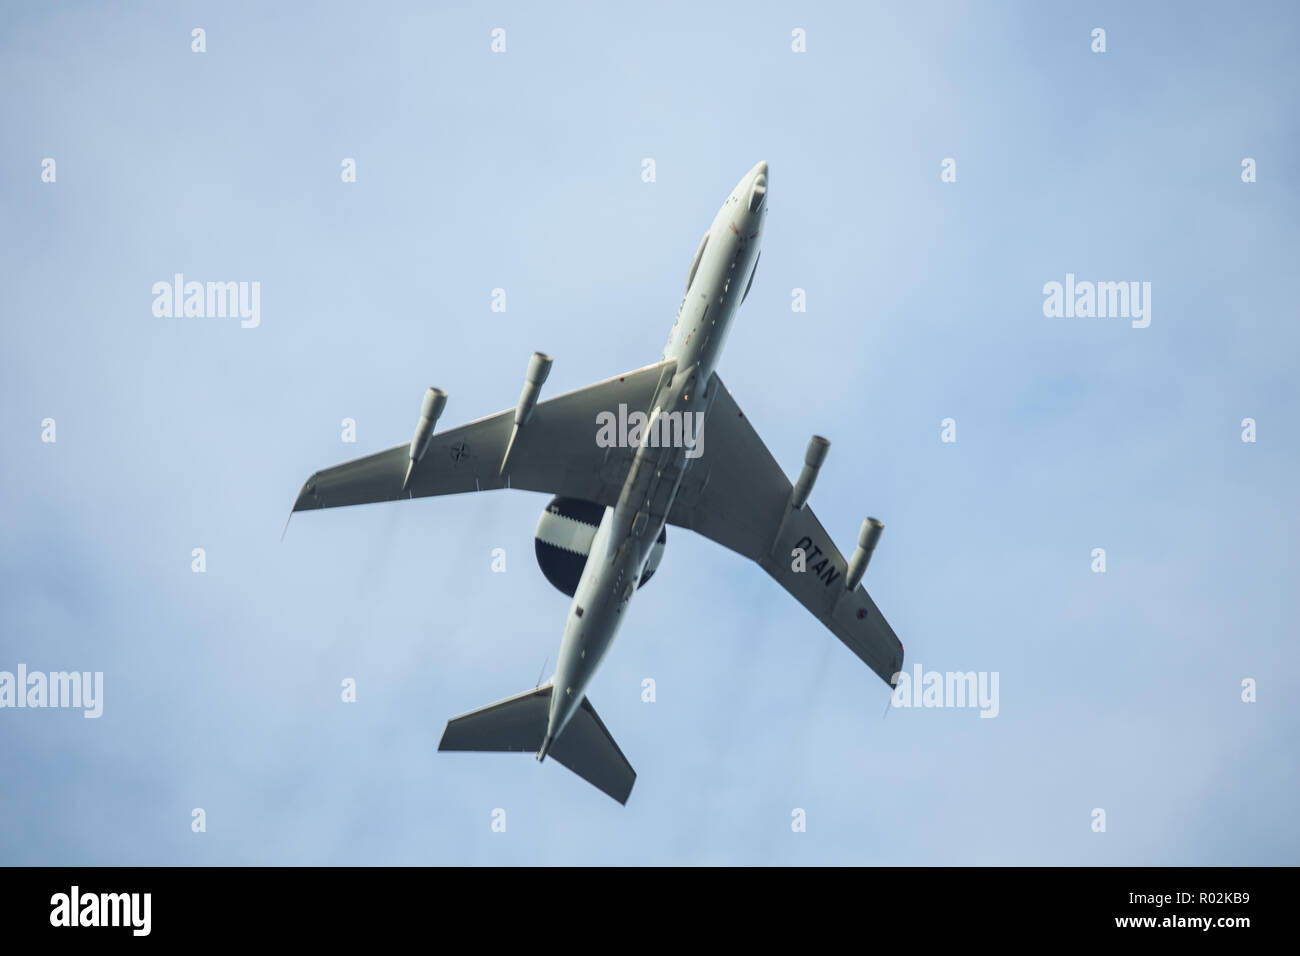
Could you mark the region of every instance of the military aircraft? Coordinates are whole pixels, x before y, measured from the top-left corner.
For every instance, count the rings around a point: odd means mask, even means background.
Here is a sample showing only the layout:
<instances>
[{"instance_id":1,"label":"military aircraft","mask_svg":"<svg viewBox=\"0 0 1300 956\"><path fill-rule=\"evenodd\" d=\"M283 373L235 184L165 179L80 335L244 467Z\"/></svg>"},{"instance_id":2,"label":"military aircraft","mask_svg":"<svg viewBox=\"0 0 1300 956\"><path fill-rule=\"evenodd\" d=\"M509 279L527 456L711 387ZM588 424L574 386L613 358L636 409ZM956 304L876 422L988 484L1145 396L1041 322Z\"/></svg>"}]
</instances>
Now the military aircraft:
<instances>
[{"instance_id":1,"label":"military aircraft","mask_svg":"<svg viewBox=\"0 0 1300 956\"><path fill-rule=\"evenodd\" d=\"M541 516L534 539L537 559L547 579L572 599L554 674L543 685L448 721L438 748L444 751L532 752L542 762L548 755L624 805L637 775L584 693L623 622L632 596L654 573L663 552L668 524L694 531L755 561L891 687L902 667L903 647L861 583L884 525L872 517L863 522L852 557L846 561L807 504L830 442L814 434L807 446L802 471L792 485L715 372L731 322L753 283L767 209L768 165L760 161L735 186L699 243L687 273L686 290L661 361L539 403L552 359L534 352L517 407L435 434L447 397L439 388L427 389L412 440L378 453L317 472L306 481L293 508L297 511L509 488L554 494Z\"/></svg>"}]
</instances>

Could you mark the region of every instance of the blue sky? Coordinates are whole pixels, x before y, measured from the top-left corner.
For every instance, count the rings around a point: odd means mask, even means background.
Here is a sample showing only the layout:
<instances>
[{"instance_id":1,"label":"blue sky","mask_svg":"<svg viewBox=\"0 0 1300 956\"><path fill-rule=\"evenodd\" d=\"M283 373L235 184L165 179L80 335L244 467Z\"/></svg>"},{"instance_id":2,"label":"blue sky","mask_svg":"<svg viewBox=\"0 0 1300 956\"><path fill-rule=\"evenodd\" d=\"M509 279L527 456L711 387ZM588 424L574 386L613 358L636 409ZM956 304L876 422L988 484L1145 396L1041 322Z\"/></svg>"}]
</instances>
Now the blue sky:
<instances>
[{"instance_id":1,"label":"blue sky","mask_svg":"<svg viewBox=\"0 0 1300 956\"><path fill-rule=\"evenodd\" d=\"M0 863L1294 864L1300 862L1297 611L1297 180L1300 18L1293 5L1163 4L659 4L613 11L594 4L324 5L307 10L227 4L7 4L0 14L0 259L5 291L0 376L0 669L103 671L105 713L0 709ZM625 808L559 767L516 756L435 753L446 718L528 688L557 649L568 601L535 568L531 538L545 495L497 493L299 514L280 543L287 508L310 471L409 439L427 385L448 389L448 425L512 406L533 349L555 356L548 395L658 360L698 238L735 182L760 158L770 162L770 207L761 266L719 368L740 405L792 476L814 431L834 441L811 504L844 550L867 513L888 525L865 582L907 647L907 667L1000 674L998 718L955 708L886 711L888 689L755 566L678 528L588 694L640 776ZM261 282L261 323L154 317L152 284L180 272L193 279ZM1066 276L1152 283L1152 322L1044 317L1042 287ZM207 52L191 53L191 28L206 29ZM358 182L340 182L343 158L356 158ZM1258 182L1241 182L1242 158L1256 159ZM356 444L340 441L341 419L357 421ZM357 681L357 703L340 702L342 679ZM1092 28L1106 29L1107 52L1090 51ZM506 53L489 51L494 27L506 29ZM207 572L191 573L193 548L206 549ZM507 289L507 312L489 311L496 287ZM806 30L807 53L791 52L792 29ZM807 312L791 312L792 289L806 289Z\"/></svg>"}]
</instances>

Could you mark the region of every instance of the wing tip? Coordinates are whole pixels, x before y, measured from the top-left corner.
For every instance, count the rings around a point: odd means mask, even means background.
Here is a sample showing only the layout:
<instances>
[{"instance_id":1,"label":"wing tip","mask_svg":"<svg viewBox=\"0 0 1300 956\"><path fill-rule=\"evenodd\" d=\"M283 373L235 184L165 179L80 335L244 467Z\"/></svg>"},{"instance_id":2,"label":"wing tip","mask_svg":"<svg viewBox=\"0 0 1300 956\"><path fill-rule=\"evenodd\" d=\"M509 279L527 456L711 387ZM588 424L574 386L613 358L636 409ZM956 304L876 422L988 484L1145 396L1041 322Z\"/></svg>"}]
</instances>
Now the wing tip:
<instances>
[{"instance_id":1,"label":"wing tip","mask_svg":"<svg viewBox=\"0 0 1300 956\"><path fill-rule=\"evenodd\" d=\"M290 514L300 511L320 509L323 505L316 493L316 484L320 472L314 472L304 483L296 498Z\"/></svg>"}]
</instances>

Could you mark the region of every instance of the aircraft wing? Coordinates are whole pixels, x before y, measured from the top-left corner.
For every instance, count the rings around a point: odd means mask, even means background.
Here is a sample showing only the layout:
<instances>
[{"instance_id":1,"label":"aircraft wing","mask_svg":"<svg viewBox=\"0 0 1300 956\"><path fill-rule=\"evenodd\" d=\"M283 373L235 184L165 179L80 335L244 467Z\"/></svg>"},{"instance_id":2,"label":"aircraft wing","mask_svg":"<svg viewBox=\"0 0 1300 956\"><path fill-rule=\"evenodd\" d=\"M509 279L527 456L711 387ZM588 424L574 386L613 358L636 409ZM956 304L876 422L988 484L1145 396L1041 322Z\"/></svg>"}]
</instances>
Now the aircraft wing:
<instances>
[{"instance_id":1,"label":"aircraft wing","mask_svg":"<svg viewBox=\"0 0 1300 956\"><path fill-rule=\"evenodd\" d=\"M299 511L511 487L583 499L614 506L628 470L634 448L599 448L596 442L598 412L616 412L621 402L631 410L647 410L673 361L665 361L537 403L531 417L515 438L505 474L499 470L514 427L514 408L433 435L408 484L402 488L409 461L410 442L314 473L305 483L292 510Z\"/></svg>"},{"instance_id":2,"label":"aircraft wing","mask_svg":"<svg viewBox=\"0 0 1300 956\"><path fill-rule=\"evenodd\" d=\"M672 524L693 530L756 562L891 687L903 665L903 646L862 585L851 593L843 587L848 564L808 505L795 512L789 508L792 484L715 373L713 384L715 392L703 432L703 453L685 477L667 520ZM806 555L806 571L793 571L793 549L802 548Z\"/></svg>"}]
</instances>

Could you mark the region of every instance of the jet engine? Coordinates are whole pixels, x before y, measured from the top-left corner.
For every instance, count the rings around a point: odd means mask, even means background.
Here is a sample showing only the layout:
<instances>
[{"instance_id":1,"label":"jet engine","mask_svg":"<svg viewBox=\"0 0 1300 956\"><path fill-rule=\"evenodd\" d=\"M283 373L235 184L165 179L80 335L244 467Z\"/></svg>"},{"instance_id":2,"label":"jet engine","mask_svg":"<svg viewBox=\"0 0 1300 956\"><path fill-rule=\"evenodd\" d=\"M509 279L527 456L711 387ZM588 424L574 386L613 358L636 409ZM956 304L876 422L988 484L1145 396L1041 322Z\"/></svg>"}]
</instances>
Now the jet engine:
<instances>
[{"instance_id":1,"label":"jet engine","mask_svg":"<svg viewBox=\"0 0 1300 956\"><path fill-rule=\"evenodd\" d=\"M602 505L579 499L555 496L540 516L535 535L535 548L538 565L549 582L558 590L569 596L575 594L597 531L607 509ZM643 586L653 575L661 559L666 542L666 528L661 531L653 547L637 587Z\"/></svg>"}]
</instances>

